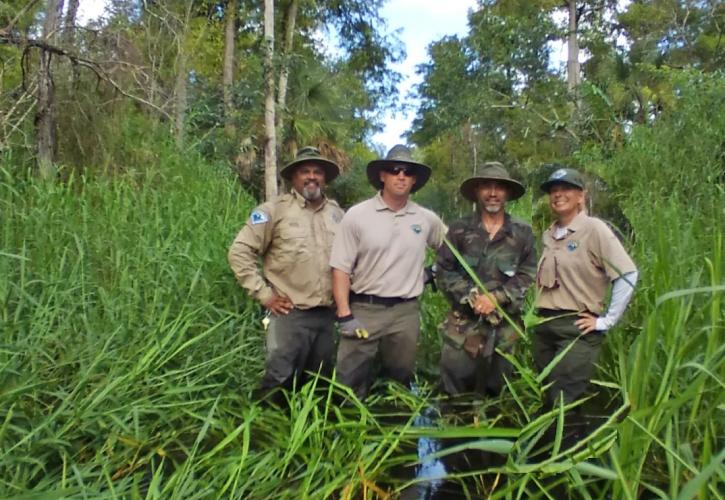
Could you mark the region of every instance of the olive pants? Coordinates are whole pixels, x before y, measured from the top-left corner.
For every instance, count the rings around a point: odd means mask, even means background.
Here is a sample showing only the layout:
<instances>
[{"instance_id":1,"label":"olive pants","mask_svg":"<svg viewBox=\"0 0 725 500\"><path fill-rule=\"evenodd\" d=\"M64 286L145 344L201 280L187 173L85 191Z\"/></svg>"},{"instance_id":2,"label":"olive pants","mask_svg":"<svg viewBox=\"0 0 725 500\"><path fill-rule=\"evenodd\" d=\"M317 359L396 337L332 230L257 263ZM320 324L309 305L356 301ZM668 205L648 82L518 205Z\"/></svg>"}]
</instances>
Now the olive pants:
<instances>
[{"instance_id":1,"label":"olive pants","mask_svg":"<svg viewBox=\"0 0 725 500\"><path fill-rule=\"evenodd\" d=\"M548 404L552 406L558 403L559 398L562 394L564 403L569 403L578 399L585 393L595 368L595 364L598 358L603 338L602 334L594 332L579 337L581 333L574 323L578 316L568 316L561 318L552 319L535 327L533 343L534 358L537 369L541 371L563 350L574 341L574 344L567 354L563 357L550 373L547 382L553 383L546 395Z\"/></svg>"},{"instance_id":2,"label":"olive pants","mask_svg":"<svg viewBox=\"0 0 725 500\"><path fill-rule=\"evenodd\" d=\"M411 300L390 306L355 302L350 305L354 316L369 332L368 339L355 339L341 337L337 353L337 380L351 388L361 400L368 394L373 381L373 364L379 352L383 375L404 384L409 384L414 374L417 345L420 330L419 305L417 300Z\"/></svg>"},{"instance_id":3,"label":"olive pants","mask_svg":"<svg viewBox=\"0 0 725 500\"><path fill-rule=\"evenodd\" d=\"M513 373L513 365L495 351L486 357L483 347L475 357L461 347L454 346L444 340L439 363L442 389L451 396L467 393L477 392L483 395L499 395L505 385L505 378L510 380ZM513 351L513 343L508 339L515 338L515 330L509 325L497 326L495 346L509 353ZM494 328L480 328L482 341L485 345L489 335L494 334Z\"/></svg>"},{"instance_id":4,"label":"olive pants","mask_svg":"<svg viewBox=\"0 0 725 500\"><path fill-rule=\"evenodd\" d=\"M307 310L294 309L286 315L271 315L266 341L266 350L265 373L259 386L262 391L280 387L290 388L296 378L298 384L304 383L305 379L303 375L305 371L315 372L320 371L322 375L331 376L335 351L334 338L334 313L330 307L318 307Z\"/></svg>"}]
</instances>

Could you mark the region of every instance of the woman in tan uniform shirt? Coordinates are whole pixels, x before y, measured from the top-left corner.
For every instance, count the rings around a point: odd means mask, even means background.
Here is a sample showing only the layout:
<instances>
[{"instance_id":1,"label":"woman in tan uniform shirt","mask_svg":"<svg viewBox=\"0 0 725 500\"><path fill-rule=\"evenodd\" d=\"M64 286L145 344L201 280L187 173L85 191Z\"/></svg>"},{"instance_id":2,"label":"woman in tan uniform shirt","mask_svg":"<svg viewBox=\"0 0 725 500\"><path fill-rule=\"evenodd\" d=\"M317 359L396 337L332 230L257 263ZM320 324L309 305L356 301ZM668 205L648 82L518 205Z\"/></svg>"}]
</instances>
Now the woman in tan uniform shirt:
<instances>
[{"instance_id":1,"label":"woman in tan uniform shirt","mask_svg":"<svg viewBox=\"0 0 725 500\"><path fill-rule=\"evenodd\" d=\"M584 206L586 194L583 178L575 169L559 168L540 186L549 196L549 203L556 220L543 234L543 249L537 272L537 315L549 319L536 327L534 333L534 360L540 372L563 350L573 342L573 346L551 371L548 380L552 385L547 395L549 405L556 405L561 397L566 404L575 401L583 395L592 376L605 333L619 320L631 298L637 278L637 267L610 228L601 220L587 215ZM604 307L610 286L614 287L609 305Z\"/></svg>"}]
</instances>

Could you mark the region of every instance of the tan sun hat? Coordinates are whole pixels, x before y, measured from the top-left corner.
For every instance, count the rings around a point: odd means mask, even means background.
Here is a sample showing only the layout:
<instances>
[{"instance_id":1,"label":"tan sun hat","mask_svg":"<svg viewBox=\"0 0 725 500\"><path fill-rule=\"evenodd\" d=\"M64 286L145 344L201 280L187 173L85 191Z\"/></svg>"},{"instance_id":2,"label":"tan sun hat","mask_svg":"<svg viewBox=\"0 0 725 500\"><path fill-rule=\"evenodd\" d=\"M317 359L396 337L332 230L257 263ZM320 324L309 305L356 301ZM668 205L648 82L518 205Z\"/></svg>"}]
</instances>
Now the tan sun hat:
<instances>
[{"instance_id":1,"label":"tan sun hat","mask_svg":"<svg viewBox=\"0 0 725 500\"><path fill-rule=\"evenodd\" d=\"M311 146L307 146L299 150L294 160L290 162L280 171L280 175L286 180L290 180L293 172L296 167L304 163L313 163L322 167L325 172L325 182L329 183L339 175L340 171L339 166L334 162L324 157L317 148Z\"/></svg>"},{"instance_id":2,"label":"tan sun hat","mask_svg":"<svg viewBox=\"0 0 725 500\"><path fill-rule=\"evenodd\" d=\"M505 167L499 162L491 161L493 162L487 162L476 168L475 175L467 179L461 184L460 189L461 194L466 198L477 203L476 188L482 182L494 180L506 185L509 190L509 201L515 200L521 197L525 192L525 188L522 184L511 177Z\"/></svg>"},{"instance_id":3,"label":"tan sun hat","mask_svg":"<svg viewBox=\"0 0 725 500\"><path fill-rule=\"evenodd\" d=\"M427 165L413 161L411 152L409 148L403 145L395 145L388 153L385 158L372 161L367 165L367 176L370 184L378 190L381 190L383 186L379 173L384 167L399 165L406 165L414 168L414 172L416 177L416 181L411 190L411 193L415 192L423 187L430 177L432 172L431 168Z\"/></svg>"}]
</instances>

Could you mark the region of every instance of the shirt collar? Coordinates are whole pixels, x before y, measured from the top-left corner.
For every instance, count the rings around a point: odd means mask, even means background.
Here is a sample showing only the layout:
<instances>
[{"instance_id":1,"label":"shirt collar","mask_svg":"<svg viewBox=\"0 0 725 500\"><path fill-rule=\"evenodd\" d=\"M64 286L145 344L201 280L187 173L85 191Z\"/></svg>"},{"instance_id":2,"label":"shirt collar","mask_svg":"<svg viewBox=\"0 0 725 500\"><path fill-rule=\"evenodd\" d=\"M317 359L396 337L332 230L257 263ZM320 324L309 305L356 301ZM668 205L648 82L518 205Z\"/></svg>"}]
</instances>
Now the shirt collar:
<instances>
[{"instance_id":1,"label":"shirt collar","mask_svg":"<svg viewBox=\"0 0 725 500\"><path fill-rule=\"evenodd\" d=\"M588 218L588 216L584 211L580 211L574 218L566 228L568 232L575 232L582 228ZM548 228L546 231L553 237L557 226L557 222L555 220Z\"/></svg>"},{"instance_id":2,"label":"shirt collar","mask_svg":"<svg viewBox=\"0 0 725 500\"><path fill-rule=\"evenodd\" d=\"M497 238L501 234L511 234L513 230L512 218L509 213L505 212L504 215L504 222L500 230L496 234ZM473 218L475 224L481 229L486 232L485 228L483 224L480 210L474 213L471 217Z\"/></svg>"},{"instance_id":3,"label":"shirt collar","mask_svg":"<svg viewBox=\"0 0 725 500\"><path fill-rule=\"evenodd\" d=\"M588 216L584 211L580 211L568 225L568 229L573 232L580 230L585 223Z\"/></svg>"},{"instance_id":4,"label":"shirt collar","mask_svg":"<svg viewBox=\"0 0 725 500\"><path fill-rule=\"evenodd\" d=\"M382 191L378 191L374 198L375 207L376 211L381 211L388 210L393 212L391 208L386 204L382 197ZM415 207L415 203L408 199L405 206L400 210L396 212L400 214L405 213L412 214L416 212Z\"/></svg>"}]
</instances>

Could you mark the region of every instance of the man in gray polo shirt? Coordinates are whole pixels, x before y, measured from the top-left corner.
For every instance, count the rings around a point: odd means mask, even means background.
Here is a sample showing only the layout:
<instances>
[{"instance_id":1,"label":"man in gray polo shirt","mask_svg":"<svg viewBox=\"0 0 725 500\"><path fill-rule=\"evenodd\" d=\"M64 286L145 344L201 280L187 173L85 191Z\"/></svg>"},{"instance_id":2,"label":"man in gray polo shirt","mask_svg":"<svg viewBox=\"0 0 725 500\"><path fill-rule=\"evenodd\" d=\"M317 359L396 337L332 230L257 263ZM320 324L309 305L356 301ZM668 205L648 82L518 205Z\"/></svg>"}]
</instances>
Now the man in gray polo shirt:
<instances>
[{"instance_id":1,"label":"man in gray polo shirt","mask_svg":"<svg viewBox=\"0 0 725 500\"><path fill-rule=\"evenodd\" d=\"M373 380L372 365L379 351L384 375L403 384L408 384L414 373L417 341L420 329L418 296L423 292L425 251L427 247L435 249L442 243L447 229L438 216L410 200L409 196L424 186L431 174L430 167L412 160L410 150L402 145L395 145L385 158L371 162L367 166L368 181L379 191L375 196L352 207L343 218L333 243L330 261L333 275L333 291L341 334L337 357L337 380L353 389L360 399L367 395Z\"/></svg>"}]
</instances>

